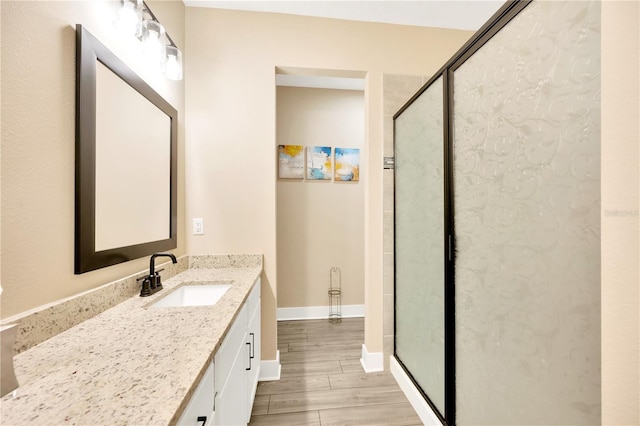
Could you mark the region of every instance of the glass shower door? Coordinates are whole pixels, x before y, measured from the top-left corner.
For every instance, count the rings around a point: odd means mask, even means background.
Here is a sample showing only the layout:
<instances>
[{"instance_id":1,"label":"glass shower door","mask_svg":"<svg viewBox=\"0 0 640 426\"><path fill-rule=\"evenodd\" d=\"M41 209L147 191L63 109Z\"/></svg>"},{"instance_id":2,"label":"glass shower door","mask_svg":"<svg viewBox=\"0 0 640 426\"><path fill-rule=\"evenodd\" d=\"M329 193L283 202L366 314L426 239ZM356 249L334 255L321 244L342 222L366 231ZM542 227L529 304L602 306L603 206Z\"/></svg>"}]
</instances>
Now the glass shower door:
<instances>
[{"instance_id":1,"label":"glass shower door","mask_svg":"<svg viewBox=\"0 0 640 426\"><path fill-rule=\"evenodd\" d=\"M445 412L445 251L444 143L443 77L439 76L395 116L395 353L395 357L421 390L432 407L444 420Z\"/></svg>"},{"instance_id":2,"label":"glass shower door","mask_svg":"<svg viewBox=\"0 0 640 426\"><path fill-rule=\"evenodd\" d=\"M601 215L600 144L600 1L536 1L515 3L511 19L493 27L493 35L480 42L465 56L452 65L448 81L453 87L452 125L456 251L455 321L457 422L461 425L584 425L601 423L600 302L600 219Z\"/></svg>"}]
</instances>

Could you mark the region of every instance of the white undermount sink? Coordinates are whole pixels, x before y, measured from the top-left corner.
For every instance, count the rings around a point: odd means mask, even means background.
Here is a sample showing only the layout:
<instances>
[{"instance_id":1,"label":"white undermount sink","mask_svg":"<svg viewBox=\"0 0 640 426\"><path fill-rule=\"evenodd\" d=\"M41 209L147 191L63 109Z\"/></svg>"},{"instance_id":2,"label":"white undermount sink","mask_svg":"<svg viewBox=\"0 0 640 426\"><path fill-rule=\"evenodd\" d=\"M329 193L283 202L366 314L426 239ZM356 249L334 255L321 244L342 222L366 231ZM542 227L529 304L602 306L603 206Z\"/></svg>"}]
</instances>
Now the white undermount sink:
<instances>
[{"instance_id":1,"label":"white undermount sink","mask_svg":"<svg viewBox=\"0 0 640 426\"><path fill-rule=\"evenodd\" d=\"M206 284L184 285L178 288L151 305L151 307L173 307L196 306L214 306L232 285L228 283L217 283L215 284Z\"/></svg>"}]
</instances>

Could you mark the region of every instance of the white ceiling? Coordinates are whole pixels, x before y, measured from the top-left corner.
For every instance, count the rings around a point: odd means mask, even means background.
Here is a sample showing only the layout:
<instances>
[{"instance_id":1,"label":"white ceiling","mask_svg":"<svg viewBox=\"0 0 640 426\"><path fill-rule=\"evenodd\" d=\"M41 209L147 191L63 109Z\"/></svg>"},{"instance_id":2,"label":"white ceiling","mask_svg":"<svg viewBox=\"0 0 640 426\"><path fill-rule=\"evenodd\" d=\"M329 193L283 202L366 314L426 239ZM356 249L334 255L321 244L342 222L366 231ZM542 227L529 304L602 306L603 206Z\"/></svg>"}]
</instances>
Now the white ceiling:
<instances>
[{"instance_id":1,"label":"white ceiling","mask_svg":"<svg viewBox=\"0 0 640 426\"><path fill-rule=\"evenodd\" d=\"M504 4L505 0L416 0L412 1L398 0L380 0L376 1L364 0L296 0L274 1L265 0L259 1L240 0L226 1L198 0L183 0L186 5L192 7L204 7L278 13L373 22L470 30L477 30Z\"/></svg>"}]
</instances>

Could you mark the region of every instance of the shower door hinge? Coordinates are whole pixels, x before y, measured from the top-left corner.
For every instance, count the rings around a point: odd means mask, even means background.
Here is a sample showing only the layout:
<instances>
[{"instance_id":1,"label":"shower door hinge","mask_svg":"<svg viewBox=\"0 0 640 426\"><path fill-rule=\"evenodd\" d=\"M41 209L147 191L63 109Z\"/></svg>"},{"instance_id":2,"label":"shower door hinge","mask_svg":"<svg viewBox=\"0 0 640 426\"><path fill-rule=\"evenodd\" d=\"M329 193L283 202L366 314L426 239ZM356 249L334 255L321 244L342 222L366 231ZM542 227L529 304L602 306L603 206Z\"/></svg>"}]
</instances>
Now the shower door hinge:
<instances>
[{"instance_id":1,"label":"shower door hinge","mask_svg":"<svg viewBox=\"0 0 640 426\"><path fill-rule=\"evenodd\" d=\"M383 164L384 169L394 169L395 165L395 158L393 157L384 157Z\"/></svg>"}]
</instances>

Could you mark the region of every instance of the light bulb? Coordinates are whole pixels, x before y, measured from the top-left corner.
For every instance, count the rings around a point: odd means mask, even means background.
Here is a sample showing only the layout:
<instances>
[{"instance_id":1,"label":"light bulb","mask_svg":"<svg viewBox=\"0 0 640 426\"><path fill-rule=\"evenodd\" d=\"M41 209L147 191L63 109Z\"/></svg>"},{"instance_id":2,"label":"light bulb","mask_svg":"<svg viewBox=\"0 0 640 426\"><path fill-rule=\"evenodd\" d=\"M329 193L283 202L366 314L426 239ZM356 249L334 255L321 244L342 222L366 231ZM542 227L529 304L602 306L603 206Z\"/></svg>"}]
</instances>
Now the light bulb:
<instances>
[{"instance_id":1,"label":"light bulb","mask_svg":"<svg viewBox=\"0 0 640 426\"><path fill-rule=\"evenodd\" d=\"M165 50L164 73L165 77L171 80L182 80L182 54L180 50L176 47L172 46L166 46Z\"/></svg>"},{"instance_id":2,"label":"light bulb","mask_svg":"<svg viewBox=\"0 0 640 426\"><path fill-rule=\"evenodd\" d=\"M157 22L152 20L145 20L143 23L143 34L142 39L143 47L143 51L148 60L160 65L163 61L164 49L164 44L162 40L165 31L163 26Z\"/></svg>"},{"instance_id":3,"label":"light bulb","mask_svg":"<svg viewBox=\"0 0 640 426\"><path fill-rule=\"evenodd\" d=\"M133 36L139 36L141 17L141 1L135 0L122 0L120 3L116 12L116 18L113 23L116 28L123 33Z\"/></svg>"}]
</instances>

